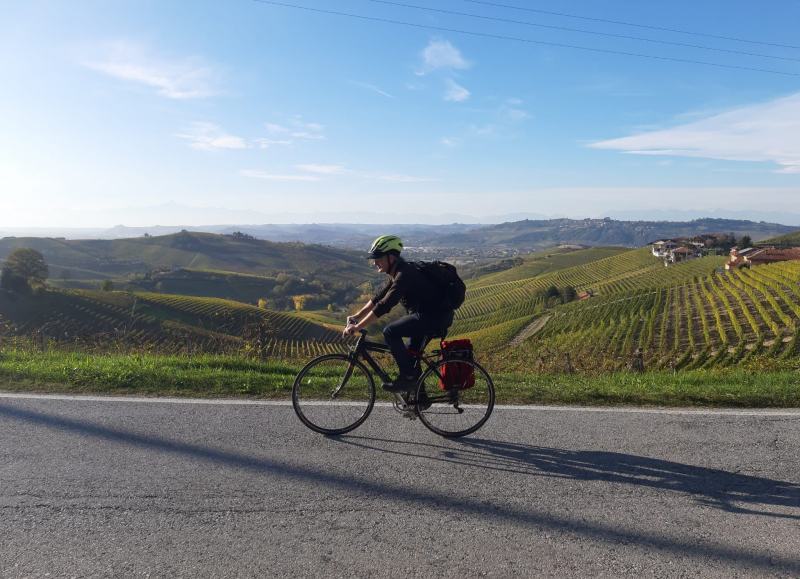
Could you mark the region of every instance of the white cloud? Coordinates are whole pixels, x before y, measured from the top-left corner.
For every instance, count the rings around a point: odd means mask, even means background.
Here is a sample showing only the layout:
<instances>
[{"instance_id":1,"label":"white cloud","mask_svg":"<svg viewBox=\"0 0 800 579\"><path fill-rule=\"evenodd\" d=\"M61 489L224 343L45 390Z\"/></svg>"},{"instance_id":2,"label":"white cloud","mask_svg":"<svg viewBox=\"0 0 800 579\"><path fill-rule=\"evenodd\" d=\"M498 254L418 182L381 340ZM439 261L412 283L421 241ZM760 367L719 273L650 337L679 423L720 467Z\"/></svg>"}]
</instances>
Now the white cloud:
<instances>
[{"instance_id":1,"label":"white cloud","mask_svg":"<svg viewBox=\"0 0 800 579\"><path fill-rule=\"evenodd\" d=\"M438 69L464 69L468 68L472 65L462 57L461 52L448 41L436 39L431 41L422 53L423 61L423 70L417 73L421 76Z\"/></svg>"},{"instance_id":2,"label":"white cloud","mask_svg":"<svg viewBox=\"0 0 800 579\"><path fill-rule=\"evenodd\" d=\"M793 95L766 103L743 107L671 128L590 144L595 148L621 150L631 154L650 155L665 155L717 159L735 161L775 162L783 167L777 173L790 174L800 174L800 92Z\"/></svg>"},{"instance_id":3,"label":"white cloud","mask_svg":"<svg viewBox=\"0 0 800 579\"><path fill-rule=\"evenodd\" d=\"M526 111L519 109L510 108L506 110L509 117L515 120L524 120L530 118L530 115Z\"/></svg>"},{"instance_id":4,"label":"white cloud","mask_svg":"<svg viewBox=\"0 0 800 579\"><path fill-rule=\"evenodd\" d=\"M483 126L470 125L470 132L475 136L481 137L488 136L497 136L497 126L492 124L488 124Z\"/></svg>"},{"instance_id":5,"label":"white cloud","mask_svg":"<svg viewBox=\"0 0 800 579\"><path fill-rule=\"evenodd\" d=\"M322 181L318 177L306 175L295 175L273 174L255 170L242 170L239 175L273 181Z\"/></svg>"},{"instance_id":6,"label":"white cloud","mask_svg":"<svg viewBox=\"0 0 800 579\"><path fill-rule=\"evenodd\" d=\"M389 98L396 99L396 97L384 91L378 87L374 85L362 82L354 81L353 84L360 87L377 93L381 95Z\"/></svg>"},{"instance_id":7,"label":"white cloud","mask_svg":"<svg viewBox=\"0 0 800 579\"><path fill-rule=\"evenodd\" d=\"M119 79L155 88L158 94L169 98L180 99L205 98L218 93L217 85L221 73L220 68L198 57L186 58L175 61L168 61L152 56L144 47L128 42L118 42L93 48L92 52L102 52L103 56L87 59L83 64L89 68L112 76Z\"/></svg>"},{"instance_id":8,"label":"white cloud","mask_svg":"<svg viewBox=\"0 0 800 579\"><path fill-rule=\"evenodd\" d=\"M455 102L462 102L467 100L470 96L470 91L454 82L452 79L447 79L448 89L444 97L445 100Z\"/></svg>"},{"instance_id":9,"label":"white cloud","mask_svg":"<svg viewBox=\"0 0 800 579\"><path fill-rule=\"evenodd\" d=\"M295 165L296 168L306 171L316 173L333 175L345 173L349 171L340 165L321 165L308 164L304 165Z\"/></svg>"},{"instance_id":10,"label":"white cloud","mask_svg":"<svg viewBox=\"0 0 800 579\"><path fill-rule=\"evenodd\" d=\"M303 118L299 115L295 115L294 117L290 119L291 124L298 128L317 132L321 131L325 128L324 125L317 123L307 123L301 120Z\"/></svg>"},{"instance_id":11,"label":"white cloud","mask_svg":"<svg viewBox=\"0 0 800 579\"><path fill-rule=\"evenodd\" d=\"M442 137L440 141L441 144L445 146L452 147L457 145L457 141L446 137Z\"/></svg>"},{"instance_id":12,"label":"white cloud","mask_svg":"<svg viewBox=\"0 0 800 579\"><path fill-rule=\"evenodd\" d=\"M262 149L267 148L274 145L290 145L294 142L290 140L274 140L262 138L257 138L252 140Z\"/></svg>"},{"instance_id":13,"label":"white cloud","mask_svg":"<svg viewBox=\"0 0 800 579\"><path fill-rule=\"evenodd\" d=\"M292 138L293 137L308 140L323 140L326 138L324 135L316 134L308 132L295 132L291 133Z\"/></svg>"},{"instance_id":14,"label":"white cloud","mask_svg":"<svg viewBox=\"0 0 800 579\"><path fill-rule=\"evenodd\" d=\"M271 123L264 123L265 127L269 133L273 134L286 133L290 132L290 129L277 124Z\"/></svg>"},{"instance_id":15,"label":"white cloud","mask_svg":"<svg viewBox=\"0 0 800 579\"><path fill-rule=\"evenodd\" d=\"M194 122L186 134L177 134L176 136L190 141L190 146L197 149L204 150L229 149L241 149L248 148L246 141L242 138L224 133L220 127L211 123L199 122Z\"/></svg>"},{"instance_id":16,"label":"white cloud","mask_svg":"<svg viewBox=\"0 0 800 579\"><path fill-rule=\"evenodd\" d=\"M317 123L306 123L301 121L299 115L289 120L290 127L274 123L265 122L264 125L268 133L278 136L280 140L260 139L255 140L264 148L270 145L290 145L294 143L294 139L298 139L302 141L323 140L327 138L320 132L325 129L324 125Z\"/></svg>"}]
</instances>

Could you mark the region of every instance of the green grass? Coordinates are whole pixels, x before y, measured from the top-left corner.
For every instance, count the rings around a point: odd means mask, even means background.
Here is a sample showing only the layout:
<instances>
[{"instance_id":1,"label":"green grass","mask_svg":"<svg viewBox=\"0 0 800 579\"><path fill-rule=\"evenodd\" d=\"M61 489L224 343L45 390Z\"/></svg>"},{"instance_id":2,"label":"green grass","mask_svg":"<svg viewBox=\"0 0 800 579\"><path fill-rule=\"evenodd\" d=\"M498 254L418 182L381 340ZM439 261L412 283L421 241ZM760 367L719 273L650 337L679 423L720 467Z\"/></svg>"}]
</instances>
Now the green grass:
<instances>
[{"instance_id":1,"label":"green grass","mask_svg":"<svg viewBox=\"0 0 800 579\"><path fill-rule=\"evenodd\" d=\"M290 394L293 381L300 366L233 357L205 355L190 358L181 356L113 355L94 355L54 352L46 353L11 352L0 355L0 388L12 391L32 391L180 396L219 397L254 396L269 398L285 398Z\"/></svg>"},{"instance_id":2,"label":"green grass","mask_svg":"<svg viewBox=\"0 0 800 579\"><path fill-rule=\"evenodd\" d=\"M19 391L120 394L152 396L237 397L288 399L298 365L221 356L201 356L190 358L178 356L145 356L93 355L53 352L43 354L11 350L0 354L0 390ZM699 370L680 373L652 372L643 374L617 373L594 377L571 375L500 374L494 377L497 390L497 402L501 404L553 404L651 406L746 407L800 407L800 372L788 369L783 371Z\"/></svg>"},{"instance_id":3,"label":"green grass","mask_svg":"<svg viewBox=\"0 0 800 579\"><path fill-rule=\"evenodd\" d=\"M650 372L642 374L626 373L607 374L602 376L505 374L497 381L498 400L509 403L532 404L558 404L693 407L737 407L768 408L773 407L800 408L800 372L793 370L753 373L743 371L711 372L698 370L672 374L665 372Z\"/></svg>"}]
</instances>

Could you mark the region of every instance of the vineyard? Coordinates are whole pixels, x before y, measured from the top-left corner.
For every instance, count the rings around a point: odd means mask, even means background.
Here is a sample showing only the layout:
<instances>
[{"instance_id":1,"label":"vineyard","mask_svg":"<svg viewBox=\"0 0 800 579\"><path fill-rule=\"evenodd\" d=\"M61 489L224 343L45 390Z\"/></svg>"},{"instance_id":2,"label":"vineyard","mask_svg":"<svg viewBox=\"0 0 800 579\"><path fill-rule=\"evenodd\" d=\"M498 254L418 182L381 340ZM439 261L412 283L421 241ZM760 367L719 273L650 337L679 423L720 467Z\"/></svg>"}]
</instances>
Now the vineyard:
<instances>
[{"instance_id":1,"label":"vineyard","mask_svg":"<svg viewBox=\"0 0 800 579\"><path fill-rule=\"evenodd\" d=\"M604 247L565 252L553 255L544 251L530 254L535 258L520 266L501 272L480 278L471 284L472 287L479 287L532 278L547 273L582 265L608 257L631 251L631 248L617 247ZM543 257L534 257L538 254L544 254Z\"/></svg>"},{"instance_id":2,"label":"vineyard","mask_svg":"<svg viewBox=\"0 0 800 579\"><path fill-rule=\"evenodd\" d=\"M545 310L547 303L539 294L550 286L562 287L569 285L578 290L591 290L602 296L688 281L707 274L724 263L725 257L712 257L693 260L666 268L661 259L654 257L647 248L619 253L558 271L531 278L491 283L507 272L481 278L477 284L468 284L466 302L457 312L451 334L473 338L473 333L515 320L529 319Z\"/></svg>"},{"instance_id":3,"label":"vineyard","mask_svg":"<svg viewBox=\"0 0 800 579\"><path fill-rule=\"evenodd\" d=\"M467 281L467 299L457 313L449 338L466 337L474 342L480 359L493 371L549 374L570 373L595 375L629 369L681 371L720 368L794 367L800 355L800 262L785 262L722 273L726 256L698 258L667 267L646 248L633 250L611 247L538 255L518 266ZM283 313L227 299L161 293L49 290L27 297L0 291L0 349L9 344L100 353L223 354L297 361L347 348L335 318L316 312ZM219 272L187 273L185 279L207 283L211 274L220 276L214 283L273 283L273 278L244 278ZM590 299L570 301L562 291L569 287L594 294Z\"/></svg>"},{"instance_id":4,"label":"vineyard","mask_svg":"<svg viewBox=\"0 0 800 579\"><path fill-rule=\"evenodd\" d=\"M513 364L518 367L546 372L580 371L599 372L624 369L640 351L645 368L674 370L706 369L752 363L778 363L795 359L800 353L800 262L785 262L752 269L746 269L688 279L676 279L671 285L654 285L605 294L593 299L567 304L558 308L540 331L515 350Z\"/></svg>"},{"instance_id":5,"label":"vineyard","mask_svg":"<svg viewBox=\"0 0 800 579\"><path fill-rule=\"evenodd\" d=\"M284 359L303 359L317 354L339 351L343 345L341 333L297 315L274 312L227 300L156 294L136 294L69 290L45 292L31 299L12 299L0 293L0 341L32 340L41 347L71 347L84 350L165 353L193 352L238 353Z\"/></svg>"}]
</instances>

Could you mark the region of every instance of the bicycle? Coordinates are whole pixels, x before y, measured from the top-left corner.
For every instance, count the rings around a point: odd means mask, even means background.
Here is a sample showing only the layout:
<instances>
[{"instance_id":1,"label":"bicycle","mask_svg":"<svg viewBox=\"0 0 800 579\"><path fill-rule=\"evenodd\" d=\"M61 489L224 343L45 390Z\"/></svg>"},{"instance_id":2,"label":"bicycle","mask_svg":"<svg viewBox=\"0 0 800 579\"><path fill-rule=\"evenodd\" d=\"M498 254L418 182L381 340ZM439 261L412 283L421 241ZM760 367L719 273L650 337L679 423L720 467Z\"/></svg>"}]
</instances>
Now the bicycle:
<instances>
[{"instance_id":1,"label":"bicycle","mask_svg":"<svg viewBox=\"0 0 800 579\"><path fill-rule=\"evenodd\" d=\"M369 353L390 353L389 346L366 340L368 330L360 330L361 336L347 354L326 354L313 359L300 370L293 384L292 401L296 414L308 428L325 435L337 435L352 431L366 420L374 407L376 395L375 382L364 360L383 383L391 383L392 379ZM472 433L484 425L494 408L495 392L491 377L477 362L441 348L426 355L423 351L431 339L444 340L445 335L425 337L420 353L408 350L416 359L415 366L421 373L414 390L405 394L394 394L393 407L405 417L415 421L417 417L432 432L445 437L458 437Z\"/></svg>"}]
</instances>

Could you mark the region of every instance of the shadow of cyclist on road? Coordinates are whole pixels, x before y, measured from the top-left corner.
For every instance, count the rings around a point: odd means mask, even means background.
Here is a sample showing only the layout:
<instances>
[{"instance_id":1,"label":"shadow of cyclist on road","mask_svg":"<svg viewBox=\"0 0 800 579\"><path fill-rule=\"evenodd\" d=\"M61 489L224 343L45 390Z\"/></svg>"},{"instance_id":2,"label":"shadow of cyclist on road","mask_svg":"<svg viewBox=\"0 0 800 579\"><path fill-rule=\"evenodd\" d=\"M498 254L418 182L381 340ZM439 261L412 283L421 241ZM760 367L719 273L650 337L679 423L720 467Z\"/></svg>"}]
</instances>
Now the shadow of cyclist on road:
<instances>
[{"instance_id":1,"label":"shadow of cyclist on road","mask_svg":"<svg viewBox=\"0 0 800 579\"><path fill-rule=\"evenodd\" d=\"M800 508L800 484L730 472L718 469L689 465L667 460L607 451L576 451L476 438L454 440L454 444L412 443L354 436L341 438L342 442L385 452L411 455L423 458L427 456L407 447L420 445L440 452L427 455L432 460L456 463L465 467L486 470L496 470L510 473L578 480L592 480L654 488L690 494L703 504L734 513L755 514L800 520L800 514L774 513L756 508L770 506Z\"/></svg>"}]
</instances>

